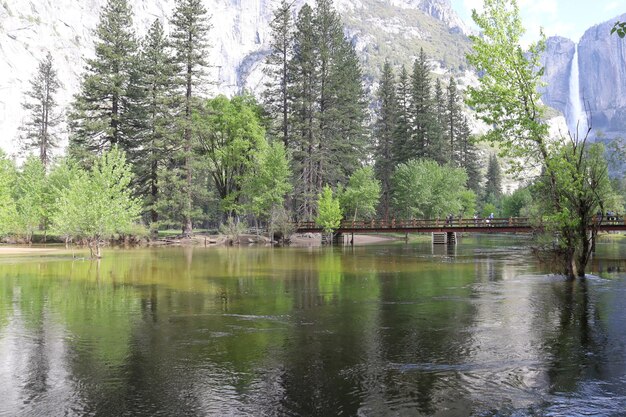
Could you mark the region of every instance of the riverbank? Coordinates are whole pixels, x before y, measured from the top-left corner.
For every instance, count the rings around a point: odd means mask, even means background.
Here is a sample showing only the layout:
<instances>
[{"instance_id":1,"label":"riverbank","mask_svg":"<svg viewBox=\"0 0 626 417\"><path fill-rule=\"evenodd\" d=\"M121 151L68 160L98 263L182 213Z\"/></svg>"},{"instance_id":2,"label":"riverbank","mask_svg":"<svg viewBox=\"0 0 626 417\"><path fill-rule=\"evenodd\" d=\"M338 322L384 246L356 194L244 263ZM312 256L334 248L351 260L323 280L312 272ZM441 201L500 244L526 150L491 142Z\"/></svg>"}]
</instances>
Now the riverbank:
<instances>
[{"instance_id":1,"label":"riverbank","mask_svg":"<svg viewBox=\"0 0 626 417\"><path fill-rule=\"evenodd\" d=\"M63 247L30 247L25 245L23 246L0 246L0 256L5 255L18 255L39 254L43 254L57 252L64 250L67 250Z\"/></svg>"}]
</instances>

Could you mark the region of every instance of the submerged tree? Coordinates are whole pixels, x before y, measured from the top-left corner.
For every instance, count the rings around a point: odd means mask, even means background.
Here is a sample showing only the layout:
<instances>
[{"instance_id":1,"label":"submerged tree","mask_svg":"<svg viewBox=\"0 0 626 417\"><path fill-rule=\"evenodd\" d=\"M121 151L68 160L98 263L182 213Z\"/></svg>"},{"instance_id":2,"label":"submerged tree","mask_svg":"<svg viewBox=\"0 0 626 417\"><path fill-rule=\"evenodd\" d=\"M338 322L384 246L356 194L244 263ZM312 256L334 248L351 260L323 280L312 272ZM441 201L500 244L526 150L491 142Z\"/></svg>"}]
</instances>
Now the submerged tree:
<instances>
[{"instance_id":1,"label":"submerged tree","mask_svg":"<svg viewBox=\"0 0 626 417\"><path fill-rule=\"evenodd\" d=\"M48 52L46 56L39 64L37 72L30 82L31 88L26 94L29 99L21 105L27 113L27 119L22 129L24 133L22 144L24 150L38 150L39 158L45 169L49 166L53 150L58 146L58 138L55 129L61 121L61 114L57 112L57 104L55 96L61 85L54 67L52 55Z\"/></svg>"},{"instance_id":2,"label":"submerged tree","mask_svg":"<svg viewBox=\"0 0 626 417\"><path fill-rule=\"evenodd\" d=\"M558 253L563 265L563 273L569 278L584 277L591 249L590 221L598 209L602 209L603 203L609 197L603 172L602 157L597 150L587 144L588 130L586 135L569 134L569 139L551 140L538 88L543 74L540 58L545 46L544 37L525 51L519 44L524 31L519 15L519 9L515 0L485 0L483 14L473 11L473 18L482 32L481 36L472 36L474 52L467 57L469 61L483 76L478 87L469 89L469 104L475 108L482 120L492 127L486 138L498 144L502 153L519 161L534 161L542 171L543 197L543 212L550 214L543 218L545 229L560 234Z\"/></svg>"}]
</instances>

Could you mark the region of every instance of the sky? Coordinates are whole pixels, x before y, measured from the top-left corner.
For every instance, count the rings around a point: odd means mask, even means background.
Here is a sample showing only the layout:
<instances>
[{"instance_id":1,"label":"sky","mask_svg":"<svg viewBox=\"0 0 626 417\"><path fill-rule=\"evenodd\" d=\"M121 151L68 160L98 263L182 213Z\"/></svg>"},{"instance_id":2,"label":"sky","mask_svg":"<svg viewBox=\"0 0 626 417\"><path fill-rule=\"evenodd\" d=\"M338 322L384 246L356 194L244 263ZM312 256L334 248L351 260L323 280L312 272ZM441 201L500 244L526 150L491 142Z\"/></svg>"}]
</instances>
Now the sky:
<instances>
[{"instance_id":1,"label":"sky","mask_svg":"<svg viewBox=\"0 0 626 417\"><path fill-rule=\"evenodd\" d=\"M537 39L540 27L543 27L546 36L558 35L563 36L578 42L584 31L594 25L609 20L613 20L616 16L626 13L626 0L518 0L523 25L527 31L524 41L528 43ZM454 9L467 24L474 26L471 17L471 10L475 8L480 10L484 0L451 0Z\"/></svg>"}]
</instances>

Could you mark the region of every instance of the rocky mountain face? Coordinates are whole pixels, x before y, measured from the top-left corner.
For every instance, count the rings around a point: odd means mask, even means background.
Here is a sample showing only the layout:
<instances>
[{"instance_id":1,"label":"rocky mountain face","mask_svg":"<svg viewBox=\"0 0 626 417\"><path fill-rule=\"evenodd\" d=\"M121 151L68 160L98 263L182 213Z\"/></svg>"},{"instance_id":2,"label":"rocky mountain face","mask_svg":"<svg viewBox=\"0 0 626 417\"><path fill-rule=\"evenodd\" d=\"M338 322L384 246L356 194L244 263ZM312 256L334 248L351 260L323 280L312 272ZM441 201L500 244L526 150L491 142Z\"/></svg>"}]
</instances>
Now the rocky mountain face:
<instances>
[{"instance_id":1,"label":"rocky mountain face","mask_svg":"<svg viewBox=\"0 0 626 417\"><path fill-rule=\"evenodd\" d=\"M571 113L577 99L583 111L588 109L592 122L593 136L626 139L626 41L615 35L611 36L610 31L616 20L626 20L626 13L610 21L594 26L586 31L577 45L579 53L575 54L575 43L569 39L554 37L548 39L546 52L543 60L545 67L545 80L547 84L543 97L545 103L563 113L569 121L577 117ZM575 84L571 78L574 69L573 60L576 55L578 60L579 87L577 92L572 88Z\"/></svg>"},{"instance_id":2,"label":"rocky mountain face","mask_svg":"<svg viewBox=\"0 0 626 417\"><path fill-rule=\"evenodd\" d=\"M38 62L48 51L52 52L63 88L57 99L62 108L67 108L79 86L85 58L93 55L93 29L97 26L100 10L107 0L0 0L0 147L9 151L15 150L15 140L23 118L22 101ZM463 69L465 52L469 49L466 27L453 10L448 0L335 0L335 4L346 24L346 33L351 37L361 54L366 75L371 83L375 79L384 59L388 57L395 63L410 63L422 46L429 55L446 67ZM209 95L218 93L233 94L244 89L258 91L263 87L263 62L268 50L269 24L279 0L203 0L212 18L210 61L213 65L209 78L215 82L205 92ZM130 0L135 14L134 20L138 35L142 36L155 19L161 19L165 24L174 6L174 0ZM306 2L313 4L314 0L295 0L294 13Z\"/></svg>"}]
</instances>

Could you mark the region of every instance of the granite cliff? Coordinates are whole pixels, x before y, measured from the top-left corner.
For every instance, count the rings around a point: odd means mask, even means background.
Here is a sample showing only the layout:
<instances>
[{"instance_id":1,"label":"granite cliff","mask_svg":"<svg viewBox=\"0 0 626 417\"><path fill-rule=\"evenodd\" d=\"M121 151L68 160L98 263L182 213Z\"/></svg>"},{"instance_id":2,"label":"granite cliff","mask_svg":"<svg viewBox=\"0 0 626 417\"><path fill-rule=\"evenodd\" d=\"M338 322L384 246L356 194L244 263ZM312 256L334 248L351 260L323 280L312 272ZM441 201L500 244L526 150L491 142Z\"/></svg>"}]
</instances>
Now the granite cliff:
<instances>
[{"instance_id":1,"label":"granite cliff","mask_svg":"<svg viewBox=\"0 0 626 417\"><path fill-rule=\"evenodd\" d=\"M98 21L100 11L106 0L0 0L0 133L0 147L10 151L15 150L15 139L23 118L22 101L38 62L48 51L52 51L63 87L57 101L63 107L67 107L78 88L85 57L93 54L93 31ZM464 56L469 47L466 28L450 5L449 0L334 0L344 20L347 35L352 39L361 55L365 74L370 84L374 83L383 60L388 57L395 63L410 63L422 48L445 68L464 69ZM263 85L262 67L269 39L269 24L279 0L203 0L212 17L210 62L214 65L211 76L216 83L207 94L223 93L233 94L244 89L258 91ZM138 35L143 35L152 22L158 18L166 22L174 6L174 0L130 0L135 15L134 20ZM295 12L305 3L314 0L295 0Z\"/></svg>"}]
</instances>

